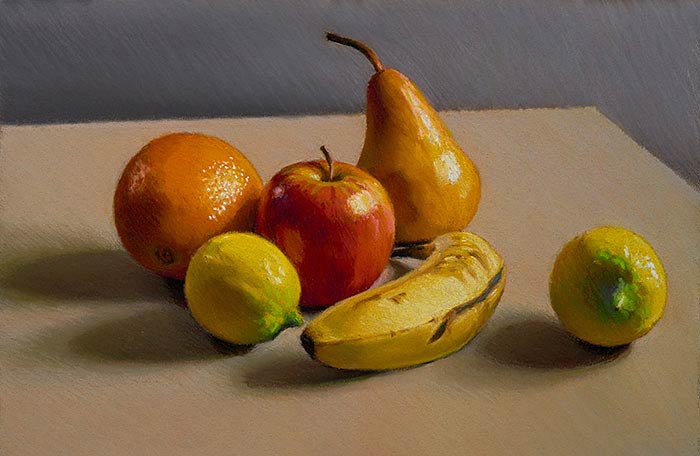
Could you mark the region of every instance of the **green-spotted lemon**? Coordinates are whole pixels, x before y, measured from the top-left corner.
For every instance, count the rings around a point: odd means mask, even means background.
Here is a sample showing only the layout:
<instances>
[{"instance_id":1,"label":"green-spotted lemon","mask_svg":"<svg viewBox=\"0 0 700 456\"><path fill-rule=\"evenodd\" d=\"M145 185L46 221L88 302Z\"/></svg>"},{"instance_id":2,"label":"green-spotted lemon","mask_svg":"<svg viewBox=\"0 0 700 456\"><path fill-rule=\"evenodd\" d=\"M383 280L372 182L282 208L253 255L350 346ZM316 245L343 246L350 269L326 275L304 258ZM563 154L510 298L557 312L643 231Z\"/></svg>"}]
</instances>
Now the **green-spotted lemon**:
<instances>
[{"instance_id":1,"label":"green-spotted lemon","mask_svg":"<svg viewBox=\"0 0 700 456\"><path fill-rule=\"evenodd\" d=\"M232 232L213 237L199 248L190 262L185 279L185 292L190 310L194 318L203 328L216 337L234 344L256 344L274 339L283 329L302 324L303 318L298 309L301 288L299 278L291 262L275 245L261 237L252 233Z\"/></svg>"},{"instance_id":2,"label":"green-spotted lemon","mask_svg":"<svg viewBox=\"0 0 700 456\"><path fill-rule=\"evenodd\" d=\"M652 247L642 236L620 227L603 226L589 230L568 242L557 256L550 278L550 299L552 307L567 330L579 338L591 344L610 347L628 344L649 332L662 316L666 302L667 288L665 271L659 258Z\"/></svg>"}]
</instances>

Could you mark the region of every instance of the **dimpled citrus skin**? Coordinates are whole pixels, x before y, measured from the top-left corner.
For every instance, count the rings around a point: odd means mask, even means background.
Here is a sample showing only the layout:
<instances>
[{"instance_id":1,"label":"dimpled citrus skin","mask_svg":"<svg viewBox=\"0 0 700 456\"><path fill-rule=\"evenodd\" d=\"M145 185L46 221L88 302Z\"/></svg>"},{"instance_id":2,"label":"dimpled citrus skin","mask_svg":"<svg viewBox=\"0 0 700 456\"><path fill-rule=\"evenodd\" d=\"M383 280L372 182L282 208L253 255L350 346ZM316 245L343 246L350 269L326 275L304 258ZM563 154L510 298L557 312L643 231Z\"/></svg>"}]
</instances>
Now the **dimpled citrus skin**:
<instances>
[{"instance_id":1,"label":"dimpled citrus skin","mask_svg":"<svg viewBox=\"0 0 700 456\"><path fill-rule=\"evenodd\" d=\"M114 196L114 221L123 246L135 260L148 269L163 276L183 279L189 260L199 246L216 234L233 230L246 231L252 229L258 200L263 183L254 167L242 153L221 139L196 133L175 133L156 138L143 147L127 164L119 181Z\"/></svg>"},{"instance_id":2,"label":"dimpled citrus skin","mask_svg":"<svg viewBox=\"0 0 700 456\"><path fill-rule=\"evenodd\" d=\"M578 338L595 345L611 347L628 344L649 332L662 316L666 302L667 288L665 271L659 258L650 244L641 236L623 228L606 226L590 230L568 242L559 253L550 276L550 297L551 305L566 328Z\"/></svg>"},{"instance_id":3,"label":"dimpled citrus skin","mask_svg":"<svg viewBox=\"0 0 700 456\"><path fill-rule=\"evenodd\" d=\"M234 344L255 344L273 339L284 328L303 324L303 318L298 310L301 287L298 275L290 261L275 245L260 236L250 233L231 232L219 235L206 242L193 256L185 280L185 293L191 313L195 319L203 328L216 337Z\"/></svg>"}]
</instances>

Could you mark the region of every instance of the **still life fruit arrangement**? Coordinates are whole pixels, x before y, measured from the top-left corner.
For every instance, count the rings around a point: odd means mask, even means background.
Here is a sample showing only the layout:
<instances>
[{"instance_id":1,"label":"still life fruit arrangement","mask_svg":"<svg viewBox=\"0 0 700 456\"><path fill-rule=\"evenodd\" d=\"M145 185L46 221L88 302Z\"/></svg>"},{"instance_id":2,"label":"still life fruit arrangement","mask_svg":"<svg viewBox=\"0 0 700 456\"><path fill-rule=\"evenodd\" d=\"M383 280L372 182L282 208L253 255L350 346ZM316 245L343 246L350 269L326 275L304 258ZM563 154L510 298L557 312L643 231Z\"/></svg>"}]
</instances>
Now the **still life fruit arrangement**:
<instances>
[{"instance_id":1,"label":"still life fruit arrangement","mask_svg":"<svg viewBox=\"0 0 700 456\"><path fill-rule=\"evenodd\" d=\"M158 275L183 280L191 316L211 335L228 343L248 345L271 341L284 329L305 324L299 307L322 310L305 326L299 343L314 360L339 369L383 370L414 366L446 356L462 348L482 329L497 306L505 287L506 268L500 254L482 237L464 230L476 213L481 195L480 173L418 88L398 70L384 67L372 49L358 41L329 33L326 39L356 49L367 57L375 71L368 83L365 142L357 165L333 161L332 152L322 145L318 160L286 165L265 184L243 153L221 139L195 133L173 133L152 140L127 163L114 194L114 221L123 246L136 261ZM666 300L666 274L655 251L642 237L621 227L603 227L591 229L568 242L557 256L550 278L550 304L567 330L586 343L610 347L628 344L648 332L662 316ZM419 258L423 263L399 278L372 288L392 257Z\"/></svg>"}]
</instances>

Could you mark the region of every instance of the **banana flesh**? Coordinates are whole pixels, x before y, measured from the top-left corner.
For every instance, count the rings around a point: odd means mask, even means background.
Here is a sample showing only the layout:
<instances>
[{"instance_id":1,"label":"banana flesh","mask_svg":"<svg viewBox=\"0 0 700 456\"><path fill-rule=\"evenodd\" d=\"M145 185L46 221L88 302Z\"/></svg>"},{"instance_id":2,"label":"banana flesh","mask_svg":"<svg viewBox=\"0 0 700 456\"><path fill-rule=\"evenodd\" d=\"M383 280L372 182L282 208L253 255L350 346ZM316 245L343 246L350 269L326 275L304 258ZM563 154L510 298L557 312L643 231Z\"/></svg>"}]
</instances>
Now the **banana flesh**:
<instances>
[{"instance_id":1,"label":"banana flesh","mask_svg":"<svg viewBox=\"0 0 700 456\"><path fill-rule=\"evenodd\" d=\"M301 337L302 344L311 357L326 365L343 369L370 370L385 370L406 367L427 362L449 355L469 342L483 327L498 303L505 285L505 269L501 257L485 240L474 234L465 232L455 232L439 236L432 243L408 249L407 253L425 260L419 267L398 279L341 301L325 311L308 324Z\"/></svg>"}]
</instances>

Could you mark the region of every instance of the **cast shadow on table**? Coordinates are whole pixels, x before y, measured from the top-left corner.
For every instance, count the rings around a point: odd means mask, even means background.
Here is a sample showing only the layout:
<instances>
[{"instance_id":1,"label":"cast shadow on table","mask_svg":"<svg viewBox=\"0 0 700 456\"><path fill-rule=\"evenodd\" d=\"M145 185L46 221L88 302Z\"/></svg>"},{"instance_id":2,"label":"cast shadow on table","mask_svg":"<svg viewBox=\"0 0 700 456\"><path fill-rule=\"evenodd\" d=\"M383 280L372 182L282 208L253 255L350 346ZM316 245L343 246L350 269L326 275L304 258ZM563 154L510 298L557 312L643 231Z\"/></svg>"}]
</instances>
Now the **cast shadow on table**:
<instances>
[{"instance_id":1,"label":"cast shadow on table","mask_svg":"<svg viewBox=\"0 0 700 456\"><path fill-rule=\"evenodd\" d=\"M187 303L184 290L184 281L179 280L170 278L164 278L163 280L168 291L170 296L171 301L180 307L184 309L189 309Z\"/></svg>"},{"instance_id":2,"label":"cast shadow on table","mask_svg":"<svg viewBox=\"0 0 700 456\"><path fill-rule=\"evenodd\" d=\"M163 363L221 358L248 354L254 347L231 345L213 338L200 329L188 312L176 308L144 311L134 315L97 324L69 341L70 350L81 358L99 362Z\"/></svg>"},{"instance_id":3,"label":"cast shadow on table","mask_svg":"<svg viewBox=\"0 0 700 456\"><path fill-rule=\"evenodd\" d=\"M83 302L106 301L116 302L147 301L163 302L163 298L168 299L183 308L187 307L184 294L182 281L161 278L143 268L130 258L126 252L119 250L96 249L82 251L48 254L28 253L8 262L0 272L0 289L20 299L36 302L37 298L46 302L57 301L63 304L67 302ZM399 259L391 259L391 267L383 274L382 279L387 280L403 275L412 269Z\"/></svg>"},{"instance_id":4,"label":"cast shadow on table","mask_svg":"<svg viewBox=\"0 0 700 456\"><path fill-rule=\"evenodd\" d=\"M290 347L284 348L281 352L273 353L260 357L252 366L246 368L244 375L244 381L248 387L256 389L292 389L308 387L331 386L369 378L380 374L371 372L342 370L327 367L310 358L300 345L295 349Z\"/></svg>"},{"instance_id":5,"label":"cast shadow on table","mask_svg":"<svg viewBox=\"0 0 700 456\"><path fill-rule=\"evenodd\" d=\"M259 355L257 360L253 364L245 373L245 382L250 388L259 389L291 389L322 386L335 386L391 373L345 370L333 369L325 366L309 357L302 348L301 343L297 340L295 344L280 351L276 350ZM376 284L382 283L400 277L412 270L415 264L411 265L409 260L398 258L392 258L387 269L383 272ZM303 313L307 322L314 318L324 310L323 308L303 308Z\"/></svg>"},{"instance_id":6,"label":"cast shadow on table","mask_svg":"<svg viewBox=\"0 0 700 456\"><path fill-rule=\"evenodd\" d=\"M169 296L162 280L139 266L123 251L102 249L40 255L27 254L4 265L0 278L0 285L4 291L23 299L67 302L111 301L115 302L134 301L161 301Z\"/></svg>"},{"instance_id":7,"label":"cast shadow on table","mask_svg":"<svg viewBox=\"0 0 700 456\"><path fill-rule=\"evenodd\" d=\"M502 326L491 332L484 334L485 338L480 341L477 351L485 357L505 365L541 369L569 369L588 366L610 362L629 353L629 346L611 348L597 347L578 340L567 332L557 321L544 318L531 317L517 322Z\"/></svg>"}]
</instances>

